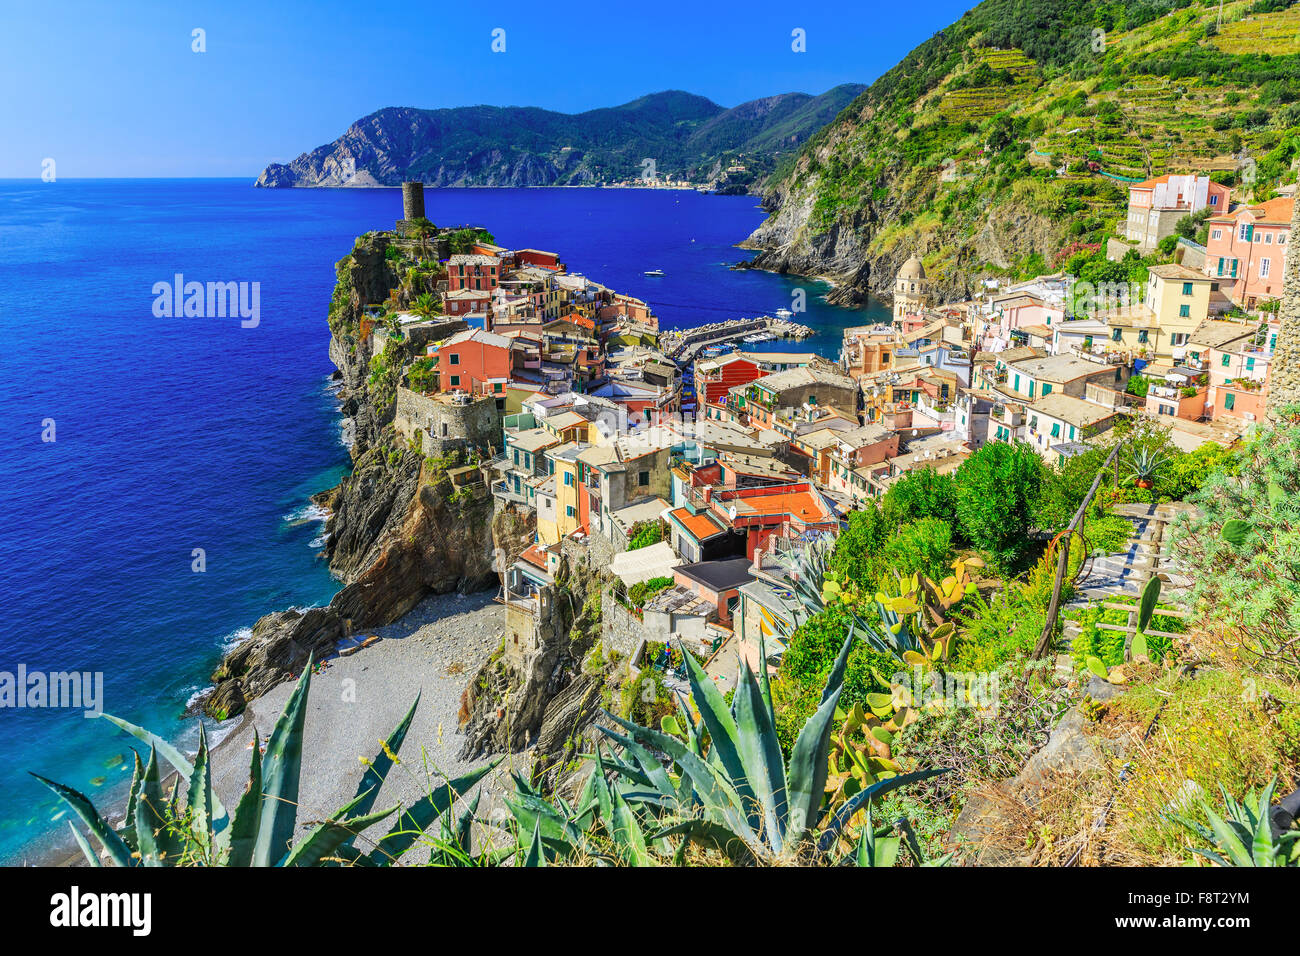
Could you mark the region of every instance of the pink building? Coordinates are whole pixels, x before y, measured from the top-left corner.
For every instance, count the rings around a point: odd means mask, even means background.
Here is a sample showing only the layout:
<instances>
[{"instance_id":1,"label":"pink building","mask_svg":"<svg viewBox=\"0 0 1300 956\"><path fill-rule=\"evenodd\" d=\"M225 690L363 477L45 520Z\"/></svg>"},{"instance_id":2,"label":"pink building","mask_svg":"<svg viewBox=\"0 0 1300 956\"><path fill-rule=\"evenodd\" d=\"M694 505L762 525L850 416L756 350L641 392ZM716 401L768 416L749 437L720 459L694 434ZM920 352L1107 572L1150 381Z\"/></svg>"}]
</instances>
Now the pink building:
<instances>
[{"instance_id":1,"label":"pink building","mask_svg":"<svg viewBox=\"0 0 1300 956\"><path fill-rule=\"evenodd\" d=\"M1205 410L1213 420L1233 418L1254 422L1262 417L1267 403L1269 371L1280 325L1275 321L1269 325L1259 345L1253 337L1239 339L1209 351L1207 370L1211 381Z\"/></svg>"},{"instance_id":2,"label":"pink building","mask_svg":"<svg viewBox=\"0 0 1300 956\"><path fill-rule=\"evenodd\" d=\"M1207 224L1209 229L1205 268L1206 273L1220 282L1220 289L1239 306L1249 309L1264 301L1279 298L1282 290L1283 266L1293 210L1294 197L1281 197L1262 203L1242 206L1230 214L1209 218Z\"/></svg>"}]
</instances>

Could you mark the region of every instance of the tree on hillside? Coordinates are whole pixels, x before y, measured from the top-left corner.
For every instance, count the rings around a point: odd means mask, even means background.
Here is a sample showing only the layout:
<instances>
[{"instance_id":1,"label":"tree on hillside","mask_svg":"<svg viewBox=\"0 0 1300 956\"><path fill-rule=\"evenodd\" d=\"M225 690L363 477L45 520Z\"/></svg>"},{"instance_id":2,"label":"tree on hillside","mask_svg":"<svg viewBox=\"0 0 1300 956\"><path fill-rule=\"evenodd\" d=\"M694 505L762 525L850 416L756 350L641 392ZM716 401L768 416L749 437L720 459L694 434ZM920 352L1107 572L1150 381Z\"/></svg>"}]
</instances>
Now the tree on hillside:
<instances>
[{"instance_id":1,"label":"tree on hillside","mask_svg":"<svg viewBox=\"0 0 1300 956\"><path fill-rule=\"evenodd\" d=\"M894 524L905 524L924 518L935 518L950 524L955 523L957 501L955 484L951 475L938 473L935 469L927 467L905 473L884 495L883 506L886 514Z\"/></svg>"},{"instance_id":2,"label":"tree on hillside","mask_svg":"<svg viewBox=\"0 0 1300 956\"><path fill-rule=\"evenodd\" d=\"M1034 512L1046 468L1042 459L1032 447L1025 443L990 442L973 454L956 472L958 521L961 531L974 546L987 552L1004 571L1017 571L1034 548L1028 536L1033 524Z\"/></svg>"}]
</instances>

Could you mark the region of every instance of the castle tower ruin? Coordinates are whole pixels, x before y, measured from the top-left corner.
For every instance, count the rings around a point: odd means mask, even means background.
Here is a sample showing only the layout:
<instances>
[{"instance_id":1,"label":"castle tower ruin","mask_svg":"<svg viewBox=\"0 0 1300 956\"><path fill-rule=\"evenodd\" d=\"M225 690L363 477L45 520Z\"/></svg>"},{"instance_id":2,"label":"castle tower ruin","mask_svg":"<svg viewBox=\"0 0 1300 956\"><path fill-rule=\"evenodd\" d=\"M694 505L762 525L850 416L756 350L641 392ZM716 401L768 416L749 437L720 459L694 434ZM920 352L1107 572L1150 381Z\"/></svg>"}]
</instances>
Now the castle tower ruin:
<instances>
[{"instance_id":1,"label":"castle tower ruin","mask_svg":"<svg viewBox=\"0 0 1300 956\"><path fill-rule=\"evenodd\" d=\"M424 186L422 182L407 181L402 183L403 209L403 219L409 221L425 217Z\"/></svg>"}]
</instances>

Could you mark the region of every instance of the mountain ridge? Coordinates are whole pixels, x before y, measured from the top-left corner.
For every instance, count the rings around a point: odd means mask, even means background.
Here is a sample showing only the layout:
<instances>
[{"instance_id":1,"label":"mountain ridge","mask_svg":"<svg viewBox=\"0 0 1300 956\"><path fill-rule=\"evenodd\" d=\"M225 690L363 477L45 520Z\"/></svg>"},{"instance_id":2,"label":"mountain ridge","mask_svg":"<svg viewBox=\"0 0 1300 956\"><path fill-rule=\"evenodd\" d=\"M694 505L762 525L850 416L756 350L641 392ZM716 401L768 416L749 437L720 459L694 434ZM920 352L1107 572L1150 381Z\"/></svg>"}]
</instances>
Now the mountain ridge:
<instances>
[{"instance_id":1,"label":"mountain ridge","mask_svg":"<svg viewBox=\"0 0 1300 956\"><path fill-rule=\"evenodd\" d=\"M571 114L531 107L477 105L451 108L384 107L356 120L341 136L284 164L268 164L254 184L260 187L391 186L413 178L432 186L520 186L593 185L642 178L651 159L655 176L733 192L755 192L785 154L791 154L866 87L859 84L842 84L818 95L787 92L725 108L700 95L674 89L648 94L622 104Z\"/></svg>"}]
</instances>

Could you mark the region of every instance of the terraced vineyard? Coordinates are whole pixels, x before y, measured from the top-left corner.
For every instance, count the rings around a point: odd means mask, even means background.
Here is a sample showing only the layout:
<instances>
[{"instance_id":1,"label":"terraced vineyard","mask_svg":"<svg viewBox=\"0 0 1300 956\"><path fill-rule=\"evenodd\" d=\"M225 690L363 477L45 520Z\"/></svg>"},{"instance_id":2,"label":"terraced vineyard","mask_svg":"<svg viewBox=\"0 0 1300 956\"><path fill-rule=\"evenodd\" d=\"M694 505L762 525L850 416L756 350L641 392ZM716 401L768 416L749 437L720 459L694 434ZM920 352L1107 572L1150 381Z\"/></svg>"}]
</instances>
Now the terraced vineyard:
<instances>
[{"instance_id":1,"label":"terraced vineyard","mask_svg":"<svg viewBox=\"0 0 1300 956\"><path fill-rule=\"evenodd\" d=\"M1023 97L1037 86L1039 76L1036 64L1019 49L1004 50L979 48L973 51L974 56L970 70L959 75L953 82L959 82L981 72L981 65L995 75L1003 73L1010 74L1014 82L952 88L952 84L938 95L937 112L952 122L979 121L986 120Z\"/></svg>"},{"instance_id":2,"label":"terraced vineyard","mask_svg":"<svg viewBox=\"0 0 1300 956\"><path fill-rule=\"evenodd\" d=\"M958 299L971 293L979 278L1031 276L1070 244L1103 245L1124 215L1128 183L1172 173L1211 173L1238 189L1235 200L1250 198L1236 180L1246 158L1254 163L1253 198L1269 198L1278 187L1295 182L1300 149L1300 2L1271 13L1251 13L1255 0L1212 0L987 0L910 53L808 143L788 175L772 187L778 210L751 238L764 268L835 276L840 280L836 301L852 302L859 292L883 293L906 256L919 249L936 293Z\"/></svg>"},{"instance_id":3,"label":"terraced vineyard","mask_svg":"<svg viewBox=\"0 0 1300 956\"><path fill-rule=\"evenodd\" d=\"M1213 44L1222 52L1240 55L1263 50L1275 56L1300 53L1300 7L1293 6L1287 10L1273 13L1249 15L1244 19L1224 24Z\"/></svg>"}]
</instances>

